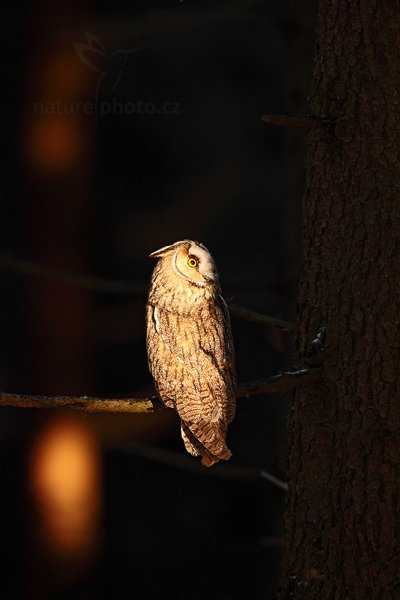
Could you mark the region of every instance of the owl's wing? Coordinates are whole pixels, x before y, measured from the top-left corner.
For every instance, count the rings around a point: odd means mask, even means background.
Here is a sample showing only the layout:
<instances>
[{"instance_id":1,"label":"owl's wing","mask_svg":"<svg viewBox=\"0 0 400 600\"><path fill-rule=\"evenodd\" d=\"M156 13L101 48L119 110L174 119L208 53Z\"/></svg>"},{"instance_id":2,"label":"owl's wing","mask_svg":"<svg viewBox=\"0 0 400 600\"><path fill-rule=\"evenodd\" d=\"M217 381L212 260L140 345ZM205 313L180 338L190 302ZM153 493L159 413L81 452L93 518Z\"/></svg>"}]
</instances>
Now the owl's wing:
<instances>
[{"instance_id":1,"label":"owl's wing","mask_svg":"<svg viewBox=\"0 0 400 600\"><path fill-rule=\"evenodd\" d=\"M228 310L222 297L218 296L212 303L208 303L192 316L186 317L154 307L153 319L156 330L168 350L172 353L183 370L180 385L176 386L175 398L176 408L182 419L188 423L205 419L214 423L228 423L232 420L235 410L235 395L236 379L234 363L234 351Z\"/></svg>"},{"instance_id":2,"label":"owl's wing","mask_svg":"<svg viewBox=\"0 0 400 600\"><path fill-rule=\"evenodd\" d=\"M209 321L205 322L206 329L212 334L202 336L201 345L203 351L210 356L214 357L215 366L218 368L226 384L234 396L236 388L236 376L234 347L231 327L229 310L222 296L218 295L208 309Z\"/></svg>"}]
</instances>

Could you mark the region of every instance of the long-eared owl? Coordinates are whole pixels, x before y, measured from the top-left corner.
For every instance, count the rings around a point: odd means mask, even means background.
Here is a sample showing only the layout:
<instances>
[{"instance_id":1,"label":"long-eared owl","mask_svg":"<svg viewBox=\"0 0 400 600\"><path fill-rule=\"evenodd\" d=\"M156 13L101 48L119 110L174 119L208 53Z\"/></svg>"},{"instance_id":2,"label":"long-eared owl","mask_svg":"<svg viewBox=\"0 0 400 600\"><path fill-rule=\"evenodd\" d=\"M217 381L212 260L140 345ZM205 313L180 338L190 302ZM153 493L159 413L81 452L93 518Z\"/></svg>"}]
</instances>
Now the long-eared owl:
<instances>
[{"instance_id":1,"label":"long-eared owl","mask_svg":"<svg viewBox=\"0 0 400 600\"><path fill-rule=\"evenodd\" d=\"M227 429L235 414L235 399L236 379L233 343L228 309L222 297L215 264L208 250L200 243L189 240L182 240L153 252L150 257L159 259L153 271L146 310L147 332L147 348L149 365L159 397L167 407L175 408L181 419L181 433L187 451L194 456L202 456L202 464L209 467L220 459L228 460L232 455L226 443Z\"/></svg>"}]
</instances>

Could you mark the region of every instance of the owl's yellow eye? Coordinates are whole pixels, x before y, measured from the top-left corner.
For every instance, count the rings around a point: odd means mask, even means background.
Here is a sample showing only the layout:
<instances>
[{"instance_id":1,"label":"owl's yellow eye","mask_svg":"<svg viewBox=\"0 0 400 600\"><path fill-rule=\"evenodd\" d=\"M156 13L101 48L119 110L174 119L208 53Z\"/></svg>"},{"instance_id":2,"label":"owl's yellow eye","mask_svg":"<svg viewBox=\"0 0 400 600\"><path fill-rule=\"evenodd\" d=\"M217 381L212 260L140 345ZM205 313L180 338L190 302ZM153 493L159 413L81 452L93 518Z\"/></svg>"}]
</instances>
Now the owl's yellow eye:
<instances>
[{"instance_id":1,"label":"owl's yellow eye","mask_svg":"<svg viewBox=\"0 0 400 600\"><path fill-rule=\"evenodd\" d=\"M194 268L198 265L198 261L193 257L189 257L187 262L188 266Z\"/></svg>"}]
</instances>

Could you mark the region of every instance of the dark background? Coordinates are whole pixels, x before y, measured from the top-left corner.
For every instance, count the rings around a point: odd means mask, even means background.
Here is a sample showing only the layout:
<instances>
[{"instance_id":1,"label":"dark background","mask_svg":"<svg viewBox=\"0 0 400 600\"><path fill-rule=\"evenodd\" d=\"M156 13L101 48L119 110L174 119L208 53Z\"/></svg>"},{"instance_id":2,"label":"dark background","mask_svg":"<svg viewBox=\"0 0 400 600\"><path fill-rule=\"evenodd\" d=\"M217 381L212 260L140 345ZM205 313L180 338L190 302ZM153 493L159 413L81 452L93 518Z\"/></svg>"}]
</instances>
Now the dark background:
<instances>
[{"instance_id":1,"label":"dark background","mask_svg":"<svg viewBox=\"0 0 400 600\"><path fill-rule=\"evenodd\" d=\"M18 393L120 396L153 394L146 362L144 320L145 292L153 265L147 254L159 247L183 238L201 240L217 260L224 295L242 306L294 321L300 249L300 207L303 185L304 131L270 127L261 122L262 113L305 113L313 40L314 2L240 1L173 0L162 2L27 3L2 9L2 102L1 253L1 388ZM198 461L185 456L177 421L172 414L56 417L46 411L1 409L0 433L2 598L139 598L226 599L271 598L278 581L284 492L265 481L245 481L233 473L228 479L192 468ZM285 479L284 435L287 398L268 396L239 401L237 416L229 431L229 443L234 456L227 466L264 469ZM79 433L83 465L85 451L95 466L82 476L87 485L70 510L87 515L87 523L65 547L53 535L60 521L68 521L69 508L35 483L42 459L40 442L49 439L48 456L58 456L51 444L66 435L72 448ZM290 366L291 335L232 317L239 381L263 378ZM37 274L15 257L52 269L135 283L134 294L111 293L98 282L95 289ZM70 464L68 451L55 469L63 476ZM151 444L161 451L156 460L143 456ZM49 525L48 514L58 517Z\"/></svg>"}]
</instances>

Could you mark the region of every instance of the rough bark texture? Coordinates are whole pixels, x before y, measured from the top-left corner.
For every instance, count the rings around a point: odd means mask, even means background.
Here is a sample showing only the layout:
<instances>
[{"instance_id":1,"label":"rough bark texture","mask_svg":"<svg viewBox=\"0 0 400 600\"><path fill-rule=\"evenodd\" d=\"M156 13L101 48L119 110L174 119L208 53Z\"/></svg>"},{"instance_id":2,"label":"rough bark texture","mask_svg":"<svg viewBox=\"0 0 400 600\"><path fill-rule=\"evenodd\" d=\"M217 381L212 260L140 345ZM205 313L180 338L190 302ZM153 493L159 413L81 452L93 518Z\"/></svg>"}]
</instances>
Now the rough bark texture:
<instances>
[{"instance_id":1,"label":"rough bark texture","mask_svg":"<svg viewBox=\"0 0 400 600\"><path fill-rule=\"evenodd\" d=\"M315 359L322 361L324 381L296 390L289 423L289 490L286 522L282 598L350 600L400 598L400 379L399 278L400 256L400 2L391 0L321 0L318 19L316 57L309 113L329 116L334 124L310 130L307 171L307 188L304 203L303 269L299 293L298 367L307 365L310 343L321 326L326 328L325 351Z\"/></svg>"}]
</instances>

